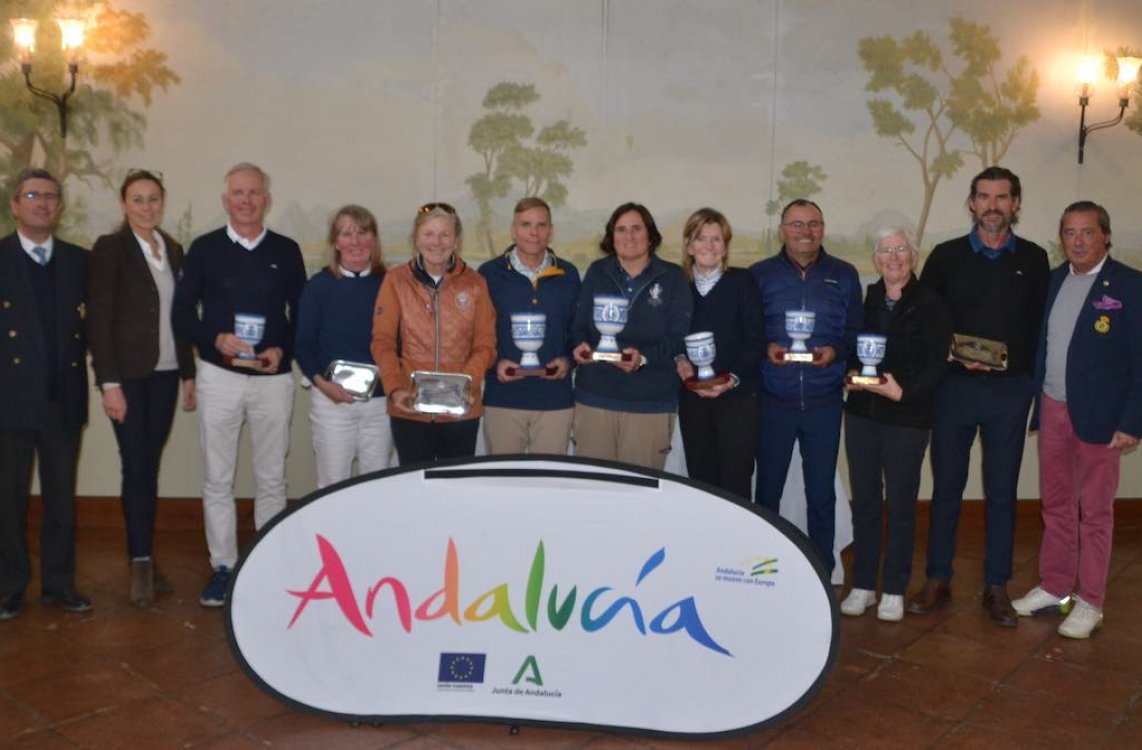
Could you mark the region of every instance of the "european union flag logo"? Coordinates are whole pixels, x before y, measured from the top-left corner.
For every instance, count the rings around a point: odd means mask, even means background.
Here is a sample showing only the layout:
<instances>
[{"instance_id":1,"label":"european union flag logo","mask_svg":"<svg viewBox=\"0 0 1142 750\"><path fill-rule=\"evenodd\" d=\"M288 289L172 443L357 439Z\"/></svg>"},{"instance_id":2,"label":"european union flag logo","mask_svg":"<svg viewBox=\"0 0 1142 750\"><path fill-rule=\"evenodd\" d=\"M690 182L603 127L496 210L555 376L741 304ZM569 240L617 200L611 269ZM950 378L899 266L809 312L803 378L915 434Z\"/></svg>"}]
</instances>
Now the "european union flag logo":
<instances>
[{"instance_id":1,"label":"european union flag logo","mask_svg":"<svg viewBox=\"0 0 1142 750\"><path fill-rule=\"evenodd\" d=\"M486 654L480 653L441 653L438 674L438 682L465 683L483 683L485 666Z\"/></svg>"}]
</instances>

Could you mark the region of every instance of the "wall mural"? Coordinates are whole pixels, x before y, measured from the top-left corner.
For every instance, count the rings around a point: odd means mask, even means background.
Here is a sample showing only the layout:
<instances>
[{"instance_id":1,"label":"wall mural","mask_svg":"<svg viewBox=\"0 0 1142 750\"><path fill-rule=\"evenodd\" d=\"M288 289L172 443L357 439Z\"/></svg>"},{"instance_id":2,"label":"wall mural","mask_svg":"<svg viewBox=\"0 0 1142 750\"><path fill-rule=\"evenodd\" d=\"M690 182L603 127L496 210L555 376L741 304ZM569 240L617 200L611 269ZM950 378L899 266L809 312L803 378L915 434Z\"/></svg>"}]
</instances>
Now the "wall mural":
<instances>
[{"instance_id":1,"label":"wall mural","mask_svg":"<svg viewBox=\"0 0 1142 750\"><path fill-rule=\"evenodd\" d=\"M922 237L922 250L969 229L965 203L970 177L986 164L1002 163L1023 177L1024 199L1019 232L1058 253L1057 219L1066 203L1085 197L1105 204L1114 220L1114 255L1142 267L1142 214L1137 211L1137 175L1142 173L1142 89L1135 85L1124 125L1095 132L1086 145L1085 165L1077 165L1078 100L1074 69L1080 57L1142 48L1142 6L1134 0L1037 0L996 5L988 0L874 0L852 5L820 0L421 0L200 0L0 0L0 12L42 19L32 69L36 84L54 90L67 84L53 14L67 7L87 12L89 27L65 148L54 107L26 91L8 28L0 28L0 163L5 184L25 164L45 165L64 176L68 201L62 235L83 243L111 230L121 218L115 188L130 167L162 171L168 188L165 228L182 241L222 224L221 177L231 163L258 162L273 176L271 227L300 241L311 272L322 264L329 215L344 203L362 203L377 213L389 262L407 258L409 228L417 205L435 199L455 204L466 225L464 255L479 263L506 247L512 206L523 195L541 194L555 206L555 248L582 268L597 257L602 226L614 206L631 199L648 205L665 237L663 256L679 259L682 223L700 205L720 208L735 225L731 261L743 267L775 251L779 209L791 198L809 196L825 210L827 248L871 275L871 237L885 224L910 224ZM1117 96L1109 80L1096 85L1087 121L1114 118ZM197 494L193 466L186 487L167 492ZM12 229L8 211L0 212L0 232Z\"/></svg>"}]
</instances>

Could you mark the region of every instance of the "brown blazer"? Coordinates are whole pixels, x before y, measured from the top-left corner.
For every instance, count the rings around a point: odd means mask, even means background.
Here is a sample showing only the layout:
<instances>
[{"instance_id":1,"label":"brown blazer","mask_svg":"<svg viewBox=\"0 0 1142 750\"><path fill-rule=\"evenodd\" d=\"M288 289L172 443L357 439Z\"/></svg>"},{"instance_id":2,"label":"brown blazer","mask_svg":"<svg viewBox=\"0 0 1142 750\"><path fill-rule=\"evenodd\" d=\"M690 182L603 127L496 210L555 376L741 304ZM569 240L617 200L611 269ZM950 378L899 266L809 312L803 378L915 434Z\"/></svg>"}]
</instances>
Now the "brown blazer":
<instances>
[{"instance_id":1,"label":"brown blazer","mask_svg":"<svg viewBox=\"0 0 1142 750\"><path fill-rule=\"evenodd\" d=\"M97 384L145 377L154 370L159 358L159 325L171 326L169 319L159 321L159 295L149 267L131 228L124 228L112 234L99 237L92 248L89 266L89 286L87 316L87 332ZM195 377L193 350L189 344L176 338L175 343L180 375L183 380ZM176 279L183 259L183 248L163 231L169 262Z\"/></svg>"}]
</instances>

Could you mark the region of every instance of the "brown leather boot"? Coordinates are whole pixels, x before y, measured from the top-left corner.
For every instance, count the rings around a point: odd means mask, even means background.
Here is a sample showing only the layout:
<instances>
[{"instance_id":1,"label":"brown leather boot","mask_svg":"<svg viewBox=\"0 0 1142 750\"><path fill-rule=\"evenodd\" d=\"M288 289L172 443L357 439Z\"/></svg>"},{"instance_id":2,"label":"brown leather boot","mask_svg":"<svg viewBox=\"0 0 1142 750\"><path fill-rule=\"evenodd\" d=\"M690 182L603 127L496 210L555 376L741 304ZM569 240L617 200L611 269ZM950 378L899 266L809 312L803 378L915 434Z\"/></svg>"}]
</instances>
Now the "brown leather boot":
<instances>
[{"instance_id":1,"label":"brown leather boot","mask_svg":"<svg viewBox=\"0 0 1142 750\"><path fill-rule=\"evenodd\" d=\"M153 559L131 559L130 564L131 579L130 584L130 601L138 607L149 607L153 605L155 592L154 581L154 568Z\"/></svg>"},{"instance_id":2,"label":"brown leather boot","mask_svg":"<svg viewBox=\"0 0 1142 750\"><path fill-rule=\"evenodd\" d=\"M934 579L928 579L922 588L908 603L907 610L909 614L926 614L950 601L951 595L950 582Z\"/></svg>"}]
</instances>

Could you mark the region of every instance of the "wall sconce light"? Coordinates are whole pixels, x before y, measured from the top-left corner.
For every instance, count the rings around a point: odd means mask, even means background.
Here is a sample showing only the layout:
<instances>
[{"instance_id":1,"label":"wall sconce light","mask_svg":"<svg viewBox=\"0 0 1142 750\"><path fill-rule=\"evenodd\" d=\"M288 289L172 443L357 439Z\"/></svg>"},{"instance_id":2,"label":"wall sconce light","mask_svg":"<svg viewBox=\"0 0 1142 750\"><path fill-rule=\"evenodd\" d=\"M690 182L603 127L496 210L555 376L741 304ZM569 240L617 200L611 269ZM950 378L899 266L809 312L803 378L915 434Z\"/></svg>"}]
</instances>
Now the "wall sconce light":
<instances>
[{"instance_id":1,"label":"wall sconce light","mask_svg":"<svg viewBox=\"0 0 1142 750\"><path fill-rule=\"evenodd\" d=\"M1089 133L1116 125L1122 121L1129 102L1130 93L1137 82L1139 69L1142 65L1142 58L1125 56L1117 57L1118 73L1117 79L1120 110L1116 118L1086 126L1085 115L1093 90L1093 85L1102 63L1098 60L1085 60L1079 65L1078 76L1080 87L1080 127L1078 145L1078 163L1083 165L1085 143Z\"/></svg>"},{"instance_id":2,"label":"wall sconce light","mask_svg":"<svg viewBox=\"0 0 1142 750\"><path fill-rule=\"evenodd\" d=\"M60 95L34 85L31 80L31 58L34 51L38 21L34 19L20 18L11 20L15 44L27 88L35 96L49 100L56 105L59 115L61 139L66 140L67 132L68 99L75 92L78 69L78 57L84 43L85 21L79 19L65 18L57 19L61 35L61 47L67 59L70 82L69 88Z\"/></svg>"}]
</instances>

